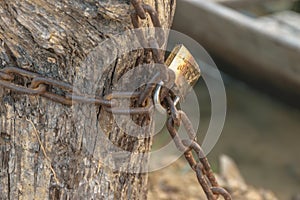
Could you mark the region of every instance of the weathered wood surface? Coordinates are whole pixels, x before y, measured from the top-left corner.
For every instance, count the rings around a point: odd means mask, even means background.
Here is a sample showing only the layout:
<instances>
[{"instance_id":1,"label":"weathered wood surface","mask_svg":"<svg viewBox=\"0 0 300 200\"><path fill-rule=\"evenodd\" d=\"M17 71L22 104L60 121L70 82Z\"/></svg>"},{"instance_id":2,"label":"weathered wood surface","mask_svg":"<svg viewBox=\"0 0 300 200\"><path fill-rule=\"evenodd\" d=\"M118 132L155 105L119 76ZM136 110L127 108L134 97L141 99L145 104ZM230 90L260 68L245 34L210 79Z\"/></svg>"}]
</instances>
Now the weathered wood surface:
<instances>
[{"instance_id":1,"label":"weathered wood surface","mask_svg":"<svg viewBox=\"0 0 300 200\"><path fill-rule=\"evenodd\" d=\"M145 199L147 191L147 173L128 173L114 170L104 165L105 162L112 165L107 152L101 152L108 144L101 140L104 136L123 149L137 153L150 150L151 138L140 140L135 137L127 135L117 126L112 117L99 107L92 105L82 105L67 107L44 98L17 94L6 89L0 88L0 128L1 132L0 143L0 200L31 199ZM84 0L64 1L28 0L0 0L0 68L11 65L34 71L46 76L76 84L87 93L95 91L99 94L104 94L108 93L123 73L142 62L145 55L142 50L132 52L128 55L122 55L110 65L104 65L108 57L118 52L118 49L109 47L101 44L105 39L132 28L129 15L132 8L128 1L112 1L108 0L100 1ZM175 3L171 0L146 0L158 11L163 27L169 27L172 21ZM132 154L130 164L138 169L144 166L142 161L148 161ZM149 17L143 24L151 26ZM88 55L99 45L99 46L89 59ZM28 84L27 80L19 79L20 83ZM92 75L96 82L90 81Z\"/></svg>"},{"instance_id":2,"label":"weathered wood surface","mask_svg":"<svg viewBox=\"0 0 300 200\"><path fill-rule=\"evenodd\" d=\"M274 14L259 18L257 21L261 26L262 27L267 31L273 32L279 35L284 35L284 37L287 37L300 38L300 14L292 11L281 11L283 12L274 13Z\"/></svg>"},{"instance_id":3,"label":"weathered wood surface","mask_svg":"<svg viewBox=\"0 0 300 200\"><path fill-rule=\"evenodd\" d=\"M236 11L216 3L202 0L189 0L187 1L179 1L174 21L174 29L182 32L196 39L203 46L223 59L234 64L234 70L239 73L249 77L262 83L269 83L279 91L287 91L293 94L293 96L300 97L300 56L300 41L299 37L289 35L288 37L280 32L268 30L267 24L263 24L259 19L248 17ZM189 22L196 22L192 27Z\"/></svg>"}]
</instances>

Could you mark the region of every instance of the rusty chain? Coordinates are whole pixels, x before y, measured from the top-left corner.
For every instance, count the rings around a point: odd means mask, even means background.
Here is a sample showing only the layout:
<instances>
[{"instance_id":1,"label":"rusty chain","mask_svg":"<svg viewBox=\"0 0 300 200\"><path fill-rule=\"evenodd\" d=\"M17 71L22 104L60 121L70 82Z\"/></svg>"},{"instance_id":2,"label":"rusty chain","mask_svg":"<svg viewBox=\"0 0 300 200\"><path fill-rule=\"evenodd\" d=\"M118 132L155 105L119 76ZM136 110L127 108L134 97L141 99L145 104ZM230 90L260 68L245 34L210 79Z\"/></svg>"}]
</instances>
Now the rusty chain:
<instances>
[{"instance_id":1,"label":"rusty chain","mask_svg":"<svg viewBox=\"0 0 300 200\"><path fill-rule=\"evenodd\" d=\"M207 158L204 153L201 147L196 141L196 133L194 130L191 122L187 116L183 111L177 109L171 97L168 87L164 87L162 91L161 100L167 103L167 108L169 116L167 124L167 128L178 150L184 153L184 155L190 166L196 173L198 181L202 188L205 193L208 200L216 200L220 195L226 200L231 200L231 195L223 188L219 186L209 163ZM161 28L161 24L159 20L158 16L155 10L150 6L142 2L142 0L130 0L135 10L131 17L134 28L140 28L140 24L138 17L142 19L146 19L146 13L149 13L151 19L154 26ZM159 64L163 64L164 60L163 51L158 50L163 44L165 38L161 36L161 29L156 29L156 38L161 39L157 42L153 37L148 40L152 49L153 58L155 62ZM144 92L140 97L139 101L140 105L151 95L155 87L153 84L148 84ZM180 126L181 122L182 122L187 132L189 139L181 139L176 129L176 126ZM145 36L139 31L139 39L143 46L145 44ZM198 161L197 162L193 155L193 150L197 156Z\"/></svg>"},{"instance_id":2,"label":"rusty chain","mask_svg":"<svg viewBox=\"0 0 300 200\"><path fill-rule=\"evenodd\" d=\"M98 96L84 95L77 90L73 85L65 82L43 77L37 73L15 67L6 67L0 70L0 86L4 87L16 92L24 94L38 96L42 96L52 100L53 101L69 106L75 104L82 103L99 105L103 106L106 111L111 112L115 114L142 114L151 112L153 106L149 103L144 107L140 107L132 108L128 109L119 107L117 99L136 99L140 96L140 92L116 92L103 96ZM29 78L30 85L28 86L18 83L15 81L17 77L24 79ZM54 87L61 90L60 94L53 92Z\"/></svg>"},{"instance_id":3,"label":"rusty chain","mask_svg":"<svg viewBox=\"0 0 300 200\"><path fill-rule=\"evenodd\" d=\"M176 112L170 115L167 122L167 128L177 148L180 152L184 153L185 158L191 167L196 173L198 181L206 195L208 200L213 200L218 199L219 194L226 200L231 200L231 196L225 189L220 187L218 184L210 165L206 156L200 145L196 142L196 133L194 130L191 122L185 113L181 110L174 109L176 110L171 110L171 113ZM176 116L176 120L183 123L183 125L185 128L189 139L181 139L176 129L176 123L173 116ZM194 150L196 157L198 161L197 162L193 155Z\"/></svg>"},{"instance_id":4,"label":"rusty chain","mask_svg":"<svg viewBox=\"0 0 300 200\"><path fill-rule=\"evenodd\" d=\"M65 82L43 77L37 73L15 67L6 67L0 70L0 86L9 89L18 93L37 96L42 96L65 105L71 105L79 103L93 104L103 106L106 111L116 114L141 114L150 113L154 108L149 101L157 84L161 80L166 83L161 92L161 102L163 102L168 114L167 128L175 144L179 151L183 152L186 159L190 166L196 173L198 181L206 195L208 200L216 200L220 195L226 200L231 200L230 194L223 188L219 186L208 161L201 147L196 141L196 133L190 121L185 113L181 110L177 110L168 88L173 84L174 76L168 69L165 74L156 74L150 81L142 92L116 92L103 96L97 96L85 95L80 92L70 84ZM161 28L161 24L156 11L149 5L142 2L142 0L131 0L134 10L131 15L132 25L137 29L141 28L140 19L146 19L148 13L155 28L156 27ZM164 51L160 49L164 45L165 39L163 31L159 29L155 31L155 37L150 37L147 41L142 30L137 32L140 43L145 47L146 42L149 42L150 50L155 63L164 64ZM122 109L118 103L117 99L136 99L139 107L127 108ZM188 139L181 139L176 129L182 123L187 132ZM20 83L18 76L22 80L29 79L30 85ZM61 93L53 92L54 88L59 89ZM155 38L159 38L158 42ZM196 158L193 155L194 151Z\"/></svg>"}]
</instances>

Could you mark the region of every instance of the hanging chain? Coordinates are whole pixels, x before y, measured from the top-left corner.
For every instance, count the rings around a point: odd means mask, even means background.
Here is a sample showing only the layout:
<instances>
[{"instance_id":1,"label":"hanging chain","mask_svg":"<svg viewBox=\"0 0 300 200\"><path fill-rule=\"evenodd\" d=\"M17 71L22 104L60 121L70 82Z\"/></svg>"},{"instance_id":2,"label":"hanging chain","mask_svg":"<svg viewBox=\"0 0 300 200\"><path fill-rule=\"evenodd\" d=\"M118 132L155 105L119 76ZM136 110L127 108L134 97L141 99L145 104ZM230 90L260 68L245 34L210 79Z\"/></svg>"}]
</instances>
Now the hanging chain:
<instances>
[{"instance_id":1,"label":"hanging chain","mask_svg":"<svg viewBox=\"0 0 300 200\"><path fill-rule=\"evenodd\" d=\"M202 188L205 193L208 200L216 200L220 195L226 200L232 200L231 195L223 188L219 186L210 165L206 156L200 145L196 141L196 133L194 130L191 122L185 113L181 110L177 110L176 106L171 97L168 87L164 87L162 91L161 100L165 101L167 106L168 114L167 128L178 150L182 152L190 166L196 173L198 181ZM134 28L140 28L140 24L138 18L146 19L146 12L150 15L153 25L160 28L161 26L158 16L156 12L151 6L144 3L140 0L130 0L135 10L131 17ZM152 38L148 40L152 49L153 58L156 63L163 64L164 62L163 52L158 50L163 44L165 38L161 36L161 29L156 29L156 38L160 38L159 42ZM151 95L155 87L155 84L148 84L146 88L140 97L139 101L140 105ZM183 124L187 132L189 139L181 139L176 129L176 126L180 126L181 122ZM140 42L144 45L146 41L144 35L140 33L139 38ZM193 154L194 150L197 160L197 162Z\"/></svg>"},{"instance_id":2,"label":"hanging chain","mask_svg":"<svg viewBox=\"0 0 300 200\"><path fill-rule=\"evenodd\" d=\"M219 186L208 161L201 147L196 141L196 135L191 122L183 111L177 109L174 103L169 90L171 84L173 84L174 75L168 69L165 74L156 74L142 92L116 92L103 96L97 96L85 95L80 92L70 84L65 82L43 77L37 73L15 67L6 67L0 70L0 86L22 94L46 97L51 100L65 105L72 105L78 103L82 103L100 105L107 111L116 114L144 114L149 113L155 108L150 104L149 100L152 95L155 88L160 79L163 79L166 84L162 89L160 97L168 112L167 128L175 144L179 151L183 152L186 159L191 167L196 173L198 181L205 193L208 200L216 200L220 195L226 200L231 200L230 194L224 189ZM132 24L136 29L141 28L140 19L146 19L148 13L154 26L160 29L155 30L155 37L150 37L147 41L144 34L141 30L137 32L140 43L144 46L148 41L153 58L155 63L164 64L164 51L160 49L164 44L166 38L161 28L161 24L156 11L151 6L144 3L140 0L130 0L135 10L131 15ZM139 107L127 108L122 109L118 103L117 99L133 99L137 100ZM176 129L182 123L186 130L189 139L181 139ZM29 79L30 85L22 84L18 83L17 78L25 79ZM55 90L60 89L59 95ZM194 151L197 159L193 155ZM159 40L154 39L159 37Z\"/></svg>"},{"instance_id":3,"label":"hanging chain","mask_svg":"<svg viewBox=\"0 0 300 200\"><path fill-rule=\"evenodd\" d=\"M173 106L169 108L170 113L169 117L167 121L167 128L177 148L180 152L184 153L185 158L191 167L196 173L198 181L202 188L205 193L208 200L214 200L218 199L219 194L226 200L231 200L230 194L223 188L219 186L210 165L206 156L203 150L196 140L196 133L193 127L191 122L187 116L182 110L178 110ZM181 122L182 123L187 133L189 139L181 139L176 129L176 126L180 126ZM175 105L170 97L167 97L168 105ZM193 151L195 152L196 158L193 155Z\"/></svg>"}]
</instances>

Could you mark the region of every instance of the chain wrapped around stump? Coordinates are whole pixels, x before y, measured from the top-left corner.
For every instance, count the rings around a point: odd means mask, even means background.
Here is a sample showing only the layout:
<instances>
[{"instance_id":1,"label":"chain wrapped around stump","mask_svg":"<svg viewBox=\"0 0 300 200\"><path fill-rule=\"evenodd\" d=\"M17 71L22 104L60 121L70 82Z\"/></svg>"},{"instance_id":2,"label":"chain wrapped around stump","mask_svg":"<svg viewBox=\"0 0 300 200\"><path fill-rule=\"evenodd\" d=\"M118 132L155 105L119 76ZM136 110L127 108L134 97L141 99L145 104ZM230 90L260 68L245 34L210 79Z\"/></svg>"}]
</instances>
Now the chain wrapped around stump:
<instances>
[{"instance_id":1,"label":"chain wrapped around stump","mask_svg":"<svg viewBox=\"0 0 300 200\"><path fill-rule=\"evenodd\" d=\"M155 30L155 36L147 39L142 30L137 31L137 35L140 42L143 46L147 41L150 48L148 50L152 52L152 56L155 63L164 65L167 69L165 74L156 74L149 82L144 90L140 92L116 92L103 96L94 96L82 94L72 84L50 78L43 77L37 73L16 67L11 66L0 69L0 86L22 94L37 96L41 96L59 103L70 106L78 103L93 104L101 106L108 112L121 115L148 114L156 107L149 102L153 97L153 92L158 85L154 83L164 83L159 88L159 94L155 96L161 98L156 100L159 105L162 101L165 107L161 107L168 115L167 128L178 150L183 153L191 168L195 171L198 181L206 195L208 200L217 200L220 195L226 200L231 200L230 194L223 188L219 186L207 158L201 147L196 141L196 133L187 115L181 110L177 110L176 105L181 95L174 94L169 88L181 87L178 78L180 75L188 79L190 86L194 84L200 76L200 71L195 66L195 62L189 58L176 57L178 52L183 52L183 56L190 52L181 46L176 47L174 54L171 53L171 58L164 64L164 52L162 47L165 42L165 35L161 28L161 24L157 13L154 8L140 0L130 0L134 10L131 15L133 27L137 29L141 28L140 25L140 19L145 20L148 13L153 25L159 29ZM135 99L138 103L137 107L122 109L118 103L117 99ZM172 63L173 59L189 60L189 64L183 67L177 72ZM189 139L181 139L177 131L177 127L181 124L184 126ZM20 83L20 78L24 80L29 80L29 86L25 83ZM60 90L59 94L52 89L54 88ZM185 72L181 73L183 69Z\"/></svg>"}]
</instances>

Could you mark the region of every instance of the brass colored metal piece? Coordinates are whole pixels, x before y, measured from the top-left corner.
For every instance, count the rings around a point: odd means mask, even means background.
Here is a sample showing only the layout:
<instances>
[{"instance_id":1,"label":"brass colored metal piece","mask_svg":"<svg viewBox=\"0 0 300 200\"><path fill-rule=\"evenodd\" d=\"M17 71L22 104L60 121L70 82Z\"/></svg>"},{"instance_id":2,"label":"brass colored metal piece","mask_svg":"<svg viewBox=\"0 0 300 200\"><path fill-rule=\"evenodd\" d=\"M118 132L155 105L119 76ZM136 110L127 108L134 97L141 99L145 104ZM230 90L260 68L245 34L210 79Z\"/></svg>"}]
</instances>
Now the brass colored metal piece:
<instances>
[{"instance_id":1,"label":"brass colored metal piece","mask_svg":"<svg viewBox=\"0 0 300 200\"><path fill-rule=\"evenodd\" d=\"M200 77L201 76L201 72L199 67L197 63L191 53L188 51L186 47L181 44L176 46L175 47L167 59L165 63L172 71L174 71L176 76L175 81L176 88L175 89L174 93L182 98L186 97L185 96L195 84Z\"/></svg>"}]
</instances>

